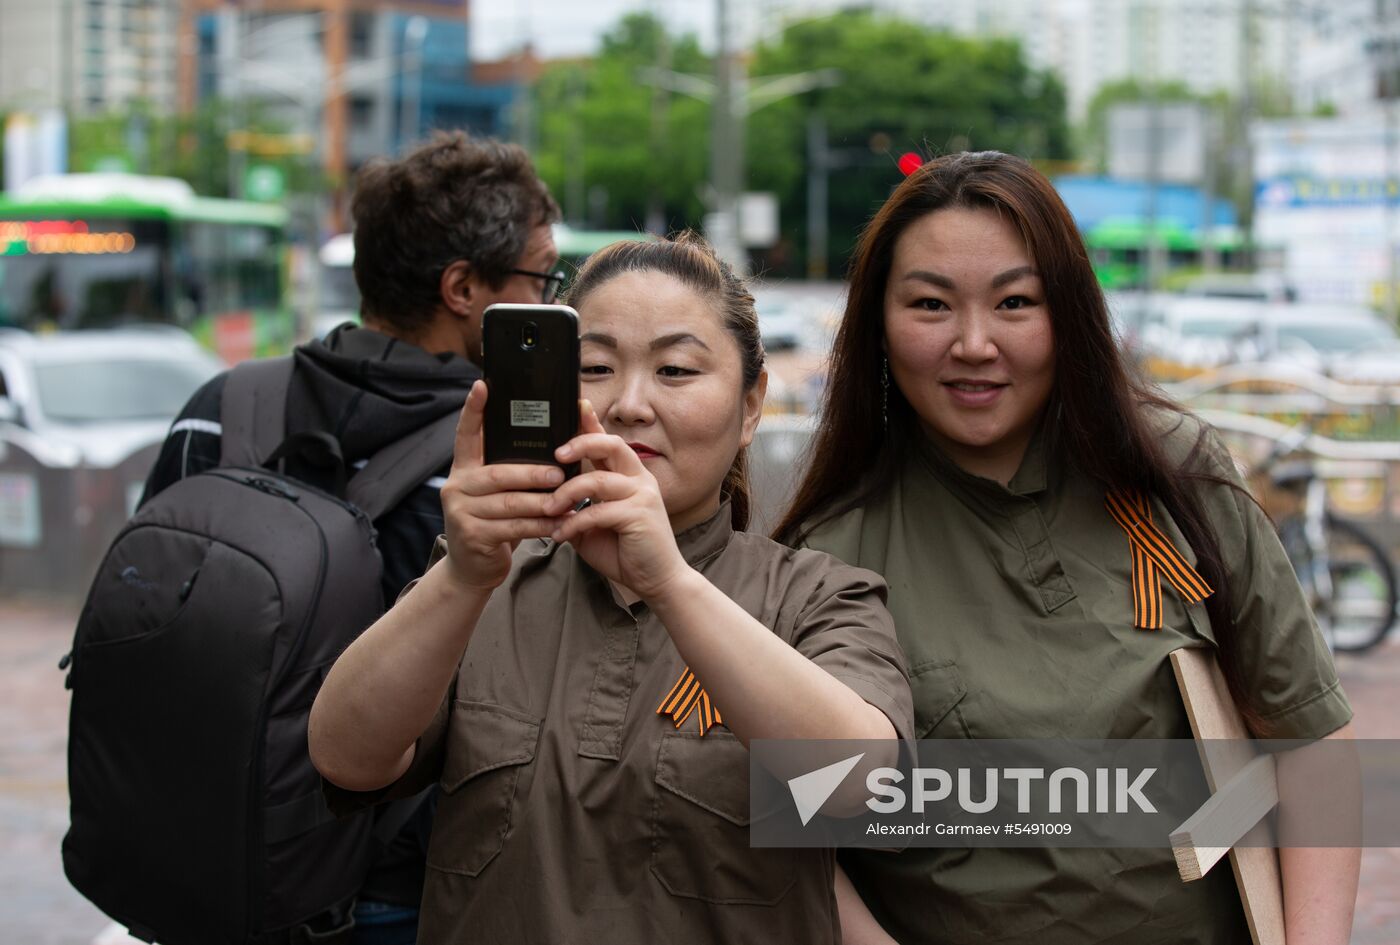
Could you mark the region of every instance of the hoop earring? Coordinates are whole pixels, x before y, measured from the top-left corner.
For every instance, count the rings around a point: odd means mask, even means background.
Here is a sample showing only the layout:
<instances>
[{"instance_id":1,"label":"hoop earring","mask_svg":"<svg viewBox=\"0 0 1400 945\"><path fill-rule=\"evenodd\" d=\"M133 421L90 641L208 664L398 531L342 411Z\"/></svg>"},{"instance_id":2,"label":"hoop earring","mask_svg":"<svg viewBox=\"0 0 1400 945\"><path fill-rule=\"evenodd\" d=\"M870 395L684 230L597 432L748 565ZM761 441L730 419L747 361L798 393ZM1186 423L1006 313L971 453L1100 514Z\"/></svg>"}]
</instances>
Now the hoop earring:
<instances>
[{"instance_id":1,"label":"hoop earring","mask_svg":"<svg viewBox=\"0 0 1400 945\"><path fill-rule=\"evenodd\" d=\"M882 398L882 428L888 432L888 412L889 390L889 366L887 357L882 357L881 376Z\"/></svg>"}]
</instances>

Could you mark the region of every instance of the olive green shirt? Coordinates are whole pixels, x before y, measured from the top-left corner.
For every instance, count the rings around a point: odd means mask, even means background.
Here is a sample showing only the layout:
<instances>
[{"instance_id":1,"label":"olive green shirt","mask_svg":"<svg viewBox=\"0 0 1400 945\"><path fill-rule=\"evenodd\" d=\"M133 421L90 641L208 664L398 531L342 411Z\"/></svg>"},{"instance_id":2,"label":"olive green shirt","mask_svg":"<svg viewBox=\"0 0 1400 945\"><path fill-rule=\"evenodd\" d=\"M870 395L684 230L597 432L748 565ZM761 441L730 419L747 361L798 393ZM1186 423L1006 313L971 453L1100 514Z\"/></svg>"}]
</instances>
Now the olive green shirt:
<instances>
[{"instance_id":1,"label":"olive green shirt","mask_svg":"<svg viewBox=\"0 0 1400 945\"><path fill-rule=\"evenodd\" d=\"M685 668L665 628L642 602L628 606L609 583L577 558L573 547L532 540L521 544L506 582L491 597L436 718L420 739L411 769L381 793L356 794L326 785L333 809L344 810L439 783L441 794L429 848L419 945L508 945L582 943L833 943L840 940L833 890L835 854L830 850L749 848L749 751L722 723L699 736L697 710L680 728L656 711ZM906 671L879 577L815 551L789 549L759 535L733 531L727 502L715 517L676 536L684 559L756 619L888 716L901 738L912 739L912 709ZM433 561L445 553L440 539Z\"/></svg>"},{"instance_id":2,"label":"olive green shirt","mask_svg":"<svg viewBox=\"0 0 1400 945\"><path fill-rule=\"evenodd\" d=\"M1189 722L1168 660L1173 649L1216 646L1204 603L1185 606L1173 587L1163 579L1164 626L1154 631L1134 629L1130 546L1125 532L1104 507L1105 492L1048 447L1043 430L1037 433L1009 487L964 472L922 436L887 494L819 527L806 543L887 578L898 635L908 657L919 738L1191 738ZM1230 869L1217 869L1201 882L1182 883L1169 849L1051 849L910 849L898 854L845 850L841 862L881 923L903 944L1161 942L1248 942ZM1329 655L1285 555L1267 518L1247 496L1220 484L1198 486L1221 546L1248 685L1276 737L1319 739L1352 718ZM1199 420L1172 415L1159 418L1169 459L1184 461L1203 429ZM1209 474L1240 482L1227 450L1211 429L1199 460ZM1193 566L1195 557L1160 503L1153 501L1153 519Z\"/></svg>"}]
</instances>

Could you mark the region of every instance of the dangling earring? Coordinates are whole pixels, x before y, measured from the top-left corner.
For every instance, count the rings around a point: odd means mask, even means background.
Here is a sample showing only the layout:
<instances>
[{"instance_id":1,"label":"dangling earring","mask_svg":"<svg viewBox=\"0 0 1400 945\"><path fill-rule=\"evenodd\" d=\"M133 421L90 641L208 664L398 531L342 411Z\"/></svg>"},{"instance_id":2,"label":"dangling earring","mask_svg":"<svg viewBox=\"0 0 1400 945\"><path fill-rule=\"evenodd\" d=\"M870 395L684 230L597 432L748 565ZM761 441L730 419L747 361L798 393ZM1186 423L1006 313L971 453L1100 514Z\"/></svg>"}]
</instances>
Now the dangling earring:
<instances>
[{"instance_id":1,"label":"dangling earring","mask_svg":"<svg viewBox=\"0 0 1400 945\"><path fill-rule=\"evenodd\" d=\"M888 431L889 376L888 361L887 357L882 357L881 379L882 395L882 426L884 430Z\"/></svg>"}]
</instances>

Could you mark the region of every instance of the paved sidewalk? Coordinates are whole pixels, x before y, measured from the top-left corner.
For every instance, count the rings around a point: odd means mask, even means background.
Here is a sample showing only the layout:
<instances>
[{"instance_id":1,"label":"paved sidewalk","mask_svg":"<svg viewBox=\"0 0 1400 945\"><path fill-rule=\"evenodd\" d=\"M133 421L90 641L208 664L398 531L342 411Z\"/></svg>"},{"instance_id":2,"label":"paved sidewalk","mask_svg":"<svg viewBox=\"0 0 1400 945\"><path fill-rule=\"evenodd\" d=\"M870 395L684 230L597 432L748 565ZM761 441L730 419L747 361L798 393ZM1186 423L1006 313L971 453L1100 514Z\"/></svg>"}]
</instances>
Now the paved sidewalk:
<instances>
[{"instance_id":1,"label":"paved sidewalk","mask_svg":"<svg viewBox=\"0 0 1400 945\"><path fill-rule=\"evenodd\" d=\"M1369 653L1354 656L1338 655L1337 661L1338 672L1356 714L1355 723L1357 737L1371 739L1400 739L1400 641L1397 628L1380 648ZM1369 848L1363 850L1361 880L1352 940L1353 945L1395 945L1400 942L1400 848Z\"/></svg>"},{"instance_id":2,"label":"paved sidewalk","mask_svg":"<svg viewBox=\"0 0 1400 945\"><path fill-rule=\"evenodd\" d=\"M89 945L109 924L107 919L69 886L62 872L59 845L68 822L65 753L68 697L56 662L70 646L76 608L36 602L0 600L0 765L0 897L0 927L5 928L4 941L29 945ZM1400 738L1400 641L1392 639L1383 649L1360 657L1338 657L1338 669L1357 714L1358 736L1368 738ZM1363 855L1362 880L1353 945L1397 945L1400 941L1400 849L1367 849Z\"/></svg>"}]
</instances>

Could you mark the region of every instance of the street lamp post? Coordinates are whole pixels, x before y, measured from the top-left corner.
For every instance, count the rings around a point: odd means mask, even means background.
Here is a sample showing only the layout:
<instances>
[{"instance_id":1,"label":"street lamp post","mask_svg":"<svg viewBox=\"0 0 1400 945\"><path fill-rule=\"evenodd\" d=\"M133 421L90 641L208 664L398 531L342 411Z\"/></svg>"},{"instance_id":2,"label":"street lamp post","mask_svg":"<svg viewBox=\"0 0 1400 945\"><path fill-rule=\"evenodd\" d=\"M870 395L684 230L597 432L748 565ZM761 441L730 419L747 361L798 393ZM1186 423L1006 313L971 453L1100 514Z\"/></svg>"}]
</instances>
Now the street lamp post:
<instances>
[{"instance_id":1,"label":"street lamp post","mask_svg":"<svg viewBox=\"0 0 1400 945\"><path fill-rule=\"evenodd\" d=\"M747 265L740 235L739 206L744 176L744 145L743 126L750 114L785 98L841 82L841 71L829 68L794 74L765 78L753 84L749 81L736 57L726 55L723 39L718 60L731 59L728 67L717 64L715 82L700 76L653 68L641 69L638 74L641 80L712 104L713 118L710 202L717 225L711 240L720 256L739 272L746 273Z\"/></svg>"}]
</instances>

